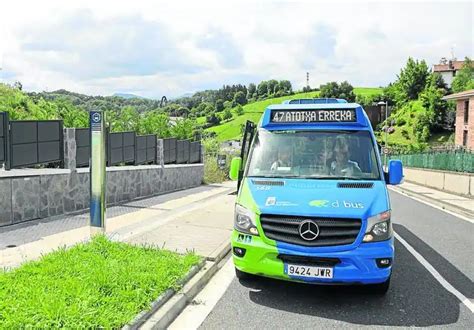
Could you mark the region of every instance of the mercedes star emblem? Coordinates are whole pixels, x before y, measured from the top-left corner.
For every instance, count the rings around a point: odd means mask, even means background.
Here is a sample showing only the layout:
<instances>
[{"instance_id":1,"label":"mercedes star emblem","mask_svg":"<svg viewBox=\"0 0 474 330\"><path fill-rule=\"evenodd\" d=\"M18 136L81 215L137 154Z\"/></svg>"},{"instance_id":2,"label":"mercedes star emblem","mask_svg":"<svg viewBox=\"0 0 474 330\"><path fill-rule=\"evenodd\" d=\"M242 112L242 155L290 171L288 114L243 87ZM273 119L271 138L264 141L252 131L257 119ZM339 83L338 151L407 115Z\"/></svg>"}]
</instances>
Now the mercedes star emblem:
<instances>
[{"instance_id":1,"label":"mercedes star emblem","mask_svg":"<svg viewBox=\"0 0 474 330\"><path fill-rule=\"evenodd\" d=\"M305 240L310 241L314 240L318 237L319 233L319 227L316 223L311 220L304 220L304 221L300 223L299 228L298 228L300 236Z\"/></svg>"}]
</instances>

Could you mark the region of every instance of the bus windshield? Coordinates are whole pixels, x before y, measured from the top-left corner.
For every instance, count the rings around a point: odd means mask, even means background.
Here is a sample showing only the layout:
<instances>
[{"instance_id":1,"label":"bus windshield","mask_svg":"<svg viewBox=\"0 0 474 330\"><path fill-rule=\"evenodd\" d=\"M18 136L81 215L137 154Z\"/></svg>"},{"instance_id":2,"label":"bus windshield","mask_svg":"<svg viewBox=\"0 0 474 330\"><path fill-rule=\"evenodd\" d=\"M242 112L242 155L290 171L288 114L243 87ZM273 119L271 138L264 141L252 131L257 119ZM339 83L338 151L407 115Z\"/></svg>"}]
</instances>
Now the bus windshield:
<instances>
[{"instance_id":1,"label":"bus windshield","mask_svg":"<svg viewBox=\"0 0 474 330\"><path fill-rule=\"evenodd\" d=\"M378 161L370 131L271 131L260 129L256 136L250 152L247 176L252 177L262 177L316 179L342 179L365 180L381 180Z\"/></svg>"}]
</instances>

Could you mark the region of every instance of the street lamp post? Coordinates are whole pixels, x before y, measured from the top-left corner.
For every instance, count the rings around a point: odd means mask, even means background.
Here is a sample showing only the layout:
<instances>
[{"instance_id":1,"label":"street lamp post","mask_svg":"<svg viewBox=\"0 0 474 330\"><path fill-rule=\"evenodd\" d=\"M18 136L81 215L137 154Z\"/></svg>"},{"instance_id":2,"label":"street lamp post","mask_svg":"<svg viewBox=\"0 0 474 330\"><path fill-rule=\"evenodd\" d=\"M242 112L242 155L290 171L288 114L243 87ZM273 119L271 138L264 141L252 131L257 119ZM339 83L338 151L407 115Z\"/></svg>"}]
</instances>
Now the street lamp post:
<instances>
[{"instance_id":1,"label":"street lamp post","mask_svg":"<svg viewBox=\"0 0 474 330\"><path fill-rule=\"evenodd\" d=\"M386 105L385 106L385 119L386 123L385 130L384 147L387 149L384 152L384 164L387 165L387 161L388 135L388 119L387 121L388 115L388 102L386 101L381 101L376 104L380 106Z\"/></svg>"}]
</instances>

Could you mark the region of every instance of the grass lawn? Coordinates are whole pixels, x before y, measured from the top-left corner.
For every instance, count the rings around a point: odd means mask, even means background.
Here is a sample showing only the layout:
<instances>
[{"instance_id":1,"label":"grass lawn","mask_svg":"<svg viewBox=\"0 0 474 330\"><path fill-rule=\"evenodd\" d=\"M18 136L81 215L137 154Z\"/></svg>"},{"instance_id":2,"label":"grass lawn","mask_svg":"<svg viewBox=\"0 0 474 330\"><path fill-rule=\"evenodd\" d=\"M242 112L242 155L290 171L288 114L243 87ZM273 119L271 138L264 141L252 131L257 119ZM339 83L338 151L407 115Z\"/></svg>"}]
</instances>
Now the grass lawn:
<instances>
[{"instance_id":1,"label":"grass lawn","mask_svg":"<svg viewBox=\"0 0 474 330\"><path fill-rule=\"evenodd\" d=\"M41 328L119 328L131 321L139 312L148 308L150 303L168 288L177 288L177 283L192 267L200 261L199 257L193 254L181 255L169 251L148 247L133 246L123 243L112 242L100 235L88 243L79 244L69 249L61 249L44 256L39 261L29 262L14 270L0 272L0 329L15 329L28 327Z\"/></svg>"},{"instance_id":2,"label":"grass lawn","mask_svg":"<svg viewBox=\"0 0 474 330\"><path fill-rule=\"evenodd\" d=\"M244 114L240 116L233 114L234 118L229 122L208 128L207 130L216 133L218 141L223 141L235 139L239 139L241 134L240 130L241 125L245 123L248 120L258 123L262 114L266 107L272 104L279 104L286 100L304 98L314 98L319 96L319 92L308 92L306 93L299 93L289 96L268 99L251 103L244 106ZM354 93L358 95L370 95L383 93L381 88L356 87L358 88L354 88Z\"/></svg>"}]
</instances>

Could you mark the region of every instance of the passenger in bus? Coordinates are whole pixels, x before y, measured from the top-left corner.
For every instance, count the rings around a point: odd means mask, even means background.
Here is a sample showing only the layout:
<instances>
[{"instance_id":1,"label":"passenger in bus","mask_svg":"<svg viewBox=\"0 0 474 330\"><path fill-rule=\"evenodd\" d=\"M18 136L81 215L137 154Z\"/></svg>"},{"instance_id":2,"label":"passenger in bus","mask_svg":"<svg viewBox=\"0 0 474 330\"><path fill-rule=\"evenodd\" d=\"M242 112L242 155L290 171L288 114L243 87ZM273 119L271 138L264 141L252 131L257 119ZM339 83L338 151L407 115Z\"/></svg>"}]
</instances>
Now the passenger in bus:
<instances>
[{"instance_id":1,"label":"passenger in bus","mask_svg":"<svg viewBox=\"0 0 474 330\"><path fill-rule=\"evenodd\" d=\"M357 162L349 160L350 156L349 144L346 137L342 136L338 136L335 141L334 154L333 152L334 158L330 164L329 173L333 175L341 176L356 176L361 174L362 172Z\"/></svg>"},{"instance_id":2,"label":"passenger in bus","mask_svg":"<svg viewBox=\"0 0 474 330\"><path fill-rule=\"evenodd\" d=\"M288 167L287 168L292 166L291 155L291 147L287 146L283 146L278 149L277 161L276 159L271 166L271 171L276 171L280 168L284 167Z\"/></svg>"}]
</instances>

